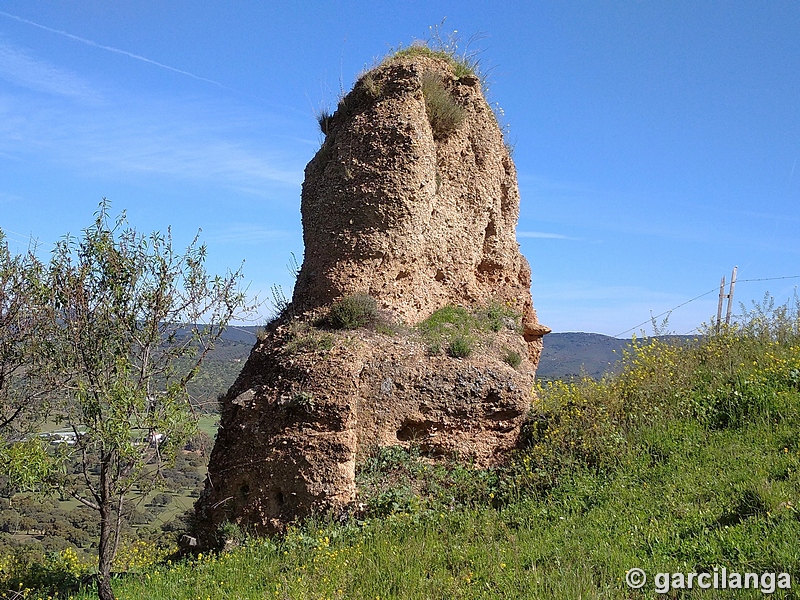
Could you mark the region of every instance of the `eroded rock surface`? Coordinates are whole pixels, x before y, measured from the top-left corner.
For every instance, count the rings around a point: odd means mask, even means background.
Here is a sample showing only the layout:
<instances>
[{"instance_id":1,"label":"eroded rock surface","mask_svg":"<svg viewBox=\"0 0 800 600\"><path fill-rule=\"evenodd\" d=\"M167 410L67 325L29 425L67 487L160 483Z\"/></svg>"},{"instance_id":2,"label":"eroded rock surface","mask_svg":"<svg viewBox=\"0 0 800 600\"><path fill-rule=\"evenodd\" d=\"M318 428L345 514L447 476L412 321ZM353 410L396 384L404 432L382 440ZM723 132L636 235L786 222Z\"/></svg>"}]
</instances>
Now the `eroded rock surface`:
<instances>
[{"instance_id":1,"label":"eroded rock surface","mask_svg":"<svg viewBox=\"0 0 800 600\"><path fill-rule=\"evenodd\" d=\"M538 323L530 295L530 270L515 238L520 203L515 170L493 112L484 99L478 78L470 74L457 78L450 62L430 55L391 59L361 78L333 116L325 121L326 141L306 168L301 207L306 252L290 308L257 344L237 381L223 400L221 425L211 459L205 490L197 505L198 532L204 545L211 545L214 529L224 521L238 522L264 534L279 531L291 520L318 511L343 508L356 501L355 463L377 445L417 444L431 455L457 455L485 465L497 462L516 444L521 424L530 405L534 374L547 328ZM501 306L520 315L518 322L480 339L471 357L460 359L433 352L413 326L444 306ZM348 332L326 331L317 321L335 299L360 292L376 299L386 322L404 324L391 333L365 329ZM436 127L422 84L433 76L460 109L461 120L447 131ZM515 369L502 359L511 351L523 358Z\"/></svg>"},{"instance_id":2,"label":"eroded rock surface","mask_svg":"<svg viewBox=\"0 0 800 600\"><path fill-rule=\"evenodd\" d=\"M306 252L293 297L294 304L300 311L323 306L344 295L367 292L398 317L413 324L446 304L479 305L495 299L519 305L534 334L538 332L530 294L530 269L517 244L515 230L519 214L519 194L515 170L494 115L483 96L478 78L471 74L456 79L448 62L428 57L394 60L361 78L328 123L325 143L306 169L301 208ZM439 137L431 126L422 89L423 76L432 72L438 75L465 115L462 123L451 134Z\"/></svg>"}]
</instances>

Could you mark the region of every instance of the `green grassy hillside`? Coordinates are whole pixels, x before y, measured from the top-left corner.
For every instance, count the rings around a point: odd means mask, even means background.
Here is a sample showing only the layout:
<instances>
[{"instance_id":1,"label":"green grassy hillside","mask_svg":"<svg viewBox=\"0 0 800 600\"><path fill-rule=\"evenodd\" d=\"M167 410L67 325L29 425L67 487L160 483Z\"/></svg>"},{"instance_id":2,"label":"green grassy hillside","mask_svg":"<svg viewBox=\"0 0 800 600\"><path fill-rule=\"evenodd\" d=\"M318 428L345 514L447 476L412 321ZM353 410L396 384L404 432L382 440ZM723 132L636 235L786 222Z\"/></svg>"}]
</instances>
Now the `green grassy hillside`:
<instances>
[{"instance_id":1,"label":"green grassy hillside","mask_svg":"<svg viewBox=\"0 0 800 600\"><path fill-rule=\"evenodd\" d=\"M576 333L551 333L543 338L544 346L536 376L542 379L572 378L586 375L598 379L613 370L613 365L621 359L621 350L630 344L630 340L619 339L599 334Z\"/></svg>"},{"instance_id":2,"label":"green grassy hillside","mask_svg":"<svg viewBox=\"0 0 800 600\"><path fill-rule=\"evenodd\" d=\"M800 474L800 337L796 312L781 309L768 315L755 311L734 328L693 341L636 340L623 354L619 372L600 381L553 382L541 385L525 433L525 445L505 467L482 471L456 462L436 463L414 452L389 447L359 465L360 511L346 518L316 520L296 525L280 540L252 539L230 523L221 532L221 539L240 546L227 552L159 563L157 554L118 566L123 573L114 583L120 599L327 598L392 599L471 598L651 598L660 590L678 598L760 598L772 585L774 598L796 598L798 592L777 588L786 579L761 578L763 573L787 574L793 586L800 575ZM0 561L5 589L29 589L27 597L45 596L78 581L86 568L62 553L38 568ZM760 589L701 589L663 588L663 572L725 574L756 573ZM631 568L642 568L649 578L640 591L627 587L626 574ZM74 592L76 598L92 598L92 588Z\"/></svg>"}]
</instances>

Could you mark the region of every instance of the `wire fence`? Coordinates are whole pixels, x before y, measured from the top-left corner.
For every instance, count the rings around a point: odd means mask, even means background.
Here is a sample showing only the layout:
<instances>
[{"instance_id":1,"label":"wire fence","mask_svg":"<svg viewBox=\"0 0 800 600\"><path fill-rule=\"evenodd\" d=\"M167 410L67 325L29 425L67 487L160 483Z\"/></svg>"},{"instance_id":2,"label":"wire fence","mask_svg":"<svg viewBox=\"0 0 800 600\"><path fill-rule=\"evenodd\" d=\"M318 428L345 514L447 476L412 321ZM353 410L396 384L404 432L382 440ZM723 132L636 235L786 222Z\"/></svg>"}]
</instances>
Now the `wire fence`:
<instances>
[{"instance_id":1,"label":"wire fence","mask_svg":"<svg viewBox=\"0 0 800 600\"><path fill-rule=\"evenodd\" d=\"M619 337L640 328L644 325L650 324L654 322L658 319L669 315L674 311L697 300L715 292L719 292L719 285L676 306L657 315L651 315L651 317L644 321L626 330L614 335L613 337ZM792 276L787 276L760 278L742 279L736 279L736 285L743 283L773 281L781 280L800 279L800 275L794 275ZM696 331L695 327L692 331Z\"/></svg>"}]
</instances>

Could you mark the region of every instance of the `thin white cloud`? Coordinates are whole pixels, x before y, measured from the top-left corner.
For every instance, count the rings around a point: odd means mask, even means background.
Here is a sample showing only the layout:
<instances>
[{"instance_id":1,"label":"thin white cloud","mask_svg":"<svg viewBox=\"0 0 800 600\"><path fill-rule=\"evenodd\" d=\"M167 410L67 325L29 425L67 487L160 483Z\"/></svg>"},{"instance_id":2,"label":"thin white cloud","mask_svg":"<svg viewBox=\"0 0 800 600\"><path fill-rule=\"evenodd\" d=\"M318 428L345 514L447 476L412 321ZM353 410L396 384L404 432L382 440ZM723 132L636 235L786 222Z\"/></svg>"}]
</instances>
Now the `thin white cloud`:
<instances>
[{"instance_id":1,"label":"thin white cloud","mask_svg":"<svg viewBox=\"0 0 800 600\"><path fill-rule=\"evenodd\" d=\"M0 10L0 15L7 17L38 28L79 42L100 49L119 54L183 75L224 88L227 87L218 82L153 60L121 49L105 45L71 34L65 31L52 28L17 16Z\"/></svg>"},{"instance_id":2,"label":"thin white cloud","mask_svg":"<svg viewBox=\"0 0 800 600\"><path fill-rule=\"evenodd\" d=\"M20 196L3 192L0 192L0 203L14 203L22 201L24 199Z\"/></svg>"},{"instance_id":3,"label":"thin white cloud","mask_svg":"<svg viewBox=\"0 0 800 600\"><path fill-rule=\"evenodd\" d=\"M228 106L224 108L180 99L149 101L140 99L123 104L110 102L88 109L45 100L39 101L0 95L0 154L61 164L89 176L160 175L198 183L211 183L231 188L257 189L267 192L274 186L299 186L303 178L303 168L307 160L305 148L274 143L264 132L267 126L260 114L250 113L251 122L246 122L243 107Z\"/></svg>"},{"instance_id":4,"label":"thin white cloud","mask_svg":"<svg viewBox=\"0 0 800 600\"><path fill-rule=\"evenodd\" d=\"M194 180L206 180L210 179L238 181L263 182L271 181L291 185L299 185L302 181L302 172L280 166L280 160L262 151L257 154L235 142L217 139L202 139L202 134L173 134L167 131L156 131L152 137L138 137L134 131L118 131L104 138L101 132L93 139L85 139L87 159L98 165L105 165L116 171L151 174L175 175Z\"/></svg>"},{"instance_id":5,"label":"thin white cloud","mask_svg":"<svg viewBox=\"0 0 800 600\"><path fill-rule=\"evenodd\" d=\"M4 43L0 43L0 76L8 81L35 91L82 100L93 99L95 95L88 85L76 75L33 58L21 50Z\"/></svg>"},{"instance_id":6,"label":"thin white cloud","mask_svg":"<svg viewBox=\"0 0 800 600\"><path fill-rule=\"evenodd\" d=\"M518 238L552 239L565 240L580 241L581 238L577 238L564 235L560 234L544 232L528 231L520 231L516 233Z\"/></svg>"}]
</instances>

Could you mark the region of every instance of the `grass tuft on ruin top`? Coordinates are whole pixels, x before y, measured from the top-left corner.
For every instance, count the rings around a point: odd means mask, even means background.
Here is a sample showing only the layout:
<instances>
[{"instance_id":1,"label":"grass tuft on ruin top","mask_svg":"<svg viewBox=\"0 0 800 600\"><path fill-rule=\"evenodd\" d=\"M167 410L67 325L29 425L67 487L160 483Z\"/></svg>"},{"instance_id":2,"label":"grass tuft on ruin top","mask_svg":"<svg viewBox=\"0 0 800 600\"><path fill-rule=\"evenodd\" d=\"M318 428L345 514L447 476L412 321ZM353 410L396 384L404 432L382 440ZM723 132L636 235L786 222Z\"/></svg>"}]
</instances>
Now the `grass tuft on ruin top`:
<instances>
[{"instance_id":1,"label":"grass tuft on ruin top","mask_svg":"<svg viewBox=\"0 0 800 600\"><path fill-rule=\"evenodd\" d=\"M435 72L429 71L422 75L422 90L425 103L426 113L434 135L434 139L440 139L454 132L463 123L466 114L464 108L456 102L441 76Z\"/></svg>"},{"instance_id":2,"label":"grass tuft on ruin top","mask_svg":"<svg viewBox=\"0 0 800 600\"><path fill-rule=\"evenodd\" d=\"M404 58L425 57L443 60L449 64L453 70L455 76L459 78L470 75L483 79L480 66L479 52L469 49L471 45L485 36L479 34L473 35L464 42L456 29L448 32L445 28L446 18L439 23L429 27L429 37L425 40L420 40L405 48L401 47L390 52L382 62L384 64L392 60Z\"/></svg>"},{"instance_id":3,"label":"grass tuft on ruin top","mask_svg":"<svg viewBox=\"0 0 800 600\"><path fill-rule=\"evenodd\" d=\"M394 60L408 58L424 57L442 60L449 64L456 78L460 78L466 76L471 75L479 77L476 63L471 63L467 57L458 55L453 52L443 49L430 48L427 44L419 43L394 51L385 58L382 64L385 64Z\"/></svg>"}]
</instances>

